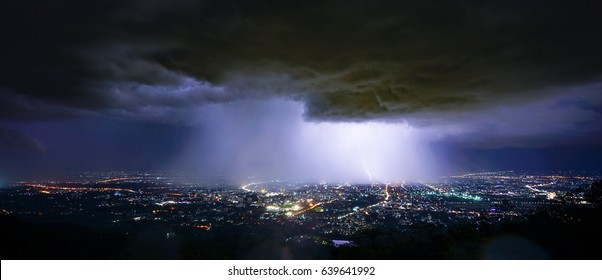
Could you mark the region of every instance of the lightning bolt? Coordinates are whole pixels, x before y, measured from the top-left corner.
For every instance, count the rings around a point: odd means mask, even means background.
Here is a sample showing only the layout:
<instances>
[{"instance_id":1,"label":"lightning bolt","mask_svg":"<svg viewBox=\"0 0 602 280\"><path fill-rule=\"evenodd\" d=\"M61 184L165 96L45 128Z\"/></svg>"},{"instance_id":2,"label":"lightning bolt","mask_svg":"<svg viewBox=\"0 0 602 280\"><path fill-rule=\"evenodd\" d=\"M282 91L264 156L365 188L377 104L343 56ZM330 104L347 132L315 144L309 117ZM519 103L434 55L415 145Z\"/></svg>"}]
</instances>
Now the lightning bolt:
<instances>
[{"instance_id":1,"label":"lightning bolt","mask_svg":"<svg viewBox=\"0 0 602 280\"><path fill-rule=\"evenodd\" d=\"M367 166L367 163L366 158L364 155L363 163L363 167L369 178L370 182L371 184L372 182L372 175Z\"/></svg>"}]
</instances>

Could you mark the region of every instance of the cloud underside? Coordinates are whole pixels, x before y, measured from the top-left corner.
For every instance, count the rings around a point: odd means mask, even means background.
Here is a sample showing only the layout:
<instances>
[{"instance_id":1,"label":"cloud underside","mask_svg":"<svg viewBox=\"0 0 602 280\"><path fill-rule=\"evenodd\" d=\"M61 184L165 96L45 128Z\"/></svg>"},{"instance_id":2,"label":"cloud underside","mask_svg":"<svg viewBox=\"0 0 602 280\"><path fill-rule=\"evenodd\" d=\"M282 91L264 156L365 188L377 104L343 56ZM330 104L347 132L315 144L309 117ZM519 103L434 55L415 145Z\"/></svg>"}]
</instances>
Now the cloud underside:
<instances>
[{"instance_id":1,"label":"cloud underside","mask_svg":"<svg viewBox=\"0 0 602 280\"><path fill-rule=\"evenodd\" d=\"M396 1L369 3L362 1L181 1L167 3L148 1L143 4L123 1L95 3L62 2L42 3L19 1L1 12L3 36L0 72L0 117L5 119L42 118L103 114L178 122L197 106L251 98L285 98L301 101L306 107L306 117L315 120L356 121L395 118L419 118L424 115L479 111L503 104L514 104L546 98L550 93L545 90L598 82L602 71L602 10L598 1L563 2L559 1L447 1L443 3Z\"/></svg>"}]
</instances>

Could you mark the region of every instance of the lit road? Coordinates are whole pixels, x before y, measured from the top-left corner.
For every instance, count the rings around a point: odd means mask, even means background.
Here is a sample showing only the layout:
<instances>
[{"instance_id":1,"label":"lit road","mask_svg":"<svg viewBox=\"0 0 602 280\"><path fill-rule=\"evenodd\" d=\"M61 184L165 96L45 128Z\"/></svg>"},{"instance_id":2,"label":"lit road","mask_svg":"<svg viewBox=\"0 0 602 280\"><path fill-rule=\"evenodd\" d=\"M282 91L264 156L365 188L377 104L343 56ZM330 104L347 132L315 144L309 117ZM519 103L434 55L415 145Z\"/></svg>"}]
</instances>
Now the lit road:
<instances>
[{"instance_id":1,"label":"lit road","mask_svg":"<svg viewBox=\"0 0 602 280\"><path fill-rule=\"evenodd\" d=\"M334 201L335 200L331 200L326 202L321 202L314 204L311 206L305 209L303 209L299 211L292 214L291 216L296 216L304 213L308 211L316 208L317 207L321 205L330 203Z\"/></svg>"},{"instance_id":2,"label":"lit road","mask_svg":"<svg viewBox=\"0 0 602 280\"><path fill-rule=\"evenodd\" d=\"M338 217L338 219L341 219L349 216L357 212L361 212L364 211L364 212L368 209L376 206L380 206L386 204L390 197L389 188L389 184L386 184L385 186L385 190L384 192L385 196L384 200L378 202L374 204L366 206L362 208L360 208L356 211L352 212L349 213Z\"/></svg>"}]
</instances>

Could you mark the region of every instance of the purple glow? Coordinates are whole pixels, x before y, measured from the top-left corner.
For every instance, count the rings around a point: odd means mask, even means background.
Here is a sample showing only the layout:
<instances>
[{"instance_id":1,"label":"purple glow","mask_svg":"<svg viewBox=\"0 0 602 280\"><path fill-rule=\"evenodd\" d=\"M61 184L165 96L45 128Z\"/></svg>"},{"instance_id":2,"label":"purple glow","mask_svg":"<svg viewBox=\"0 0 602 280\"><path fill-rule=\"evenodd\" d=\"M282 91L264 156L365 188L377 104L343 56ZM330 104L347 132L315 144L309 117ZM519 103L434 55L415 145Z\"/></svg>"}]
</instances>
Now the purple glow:
<instances>
[{"instance_id":1,"label":"purple glow","mask_svg":"<svg viewBox=\"0 0 602 280\"><path fill-rule=\"evenodd\" d=\"M311 122L303 119L304 107L296 101L273 100L253 101L249 100L225 104L207 106L200 109L201 122L199 131L182 154L177 165L183 168L187 166L201 167L197 171L210 173L235 174L264 178L306 179L363 182L370 182L370 173L375 181L395 181L424 178L434 175L438 170L438 164L428 148L428 142L421 138L420 133L406 123L365 122L361 123L347 122Z\"/></svg>"}]
</instances>

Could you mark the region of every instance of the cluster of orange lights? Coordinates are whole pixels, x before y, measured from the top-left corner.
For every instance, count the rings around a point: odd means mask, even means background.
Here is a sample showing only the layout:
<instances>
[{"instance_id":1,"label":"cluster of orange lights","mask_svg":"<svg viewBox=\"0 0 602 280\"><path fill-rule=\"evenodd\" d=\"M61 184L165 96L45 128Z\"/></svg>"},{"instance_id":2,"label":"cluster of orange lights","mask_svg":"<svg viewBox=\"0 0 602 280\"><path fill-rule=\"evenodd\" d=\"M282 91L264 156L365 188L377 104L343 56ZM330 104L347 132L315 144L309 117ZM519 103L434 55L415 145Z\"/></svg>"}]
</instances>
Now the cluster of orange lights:
<instances>
[{"instance_id":1,"label":"cluster of orange lights","mask_svg":"<svg viewBox=\"0 0 602 280\"><path fill-rule=\"evenodd\" d=\"M194 227L199 229L210 230L211 226L212 225L195 225Z\"/></svg>"},{"instance_id":2,"label":"cluster of orange lights","mask_svg":"<svg viewBox=\"0 0 602 280\"><path fill-rule=\"evenodd\" d=\"M115 188L109 188L105 187L101 188L76 187L55 186L52 186L37 184L30 184L26 186L37 188L40 190L36 190L40 193L48 194L52 193L49 191L106 191L118 191L134 193L137 192L131 189Z\"/></svg>"},{"instance_id":3,"label":"cluster of orange lights","mask_svg":"<svg viewBox=\"0 0 602 280\"><path fill-rule=\"evenodd\" d=\"M130 179L131 178L125 177L121 177L119 178L115 178L103 180L97 181L97 183L108 183L122 181Z\"/></svg>"}]
</instances>

